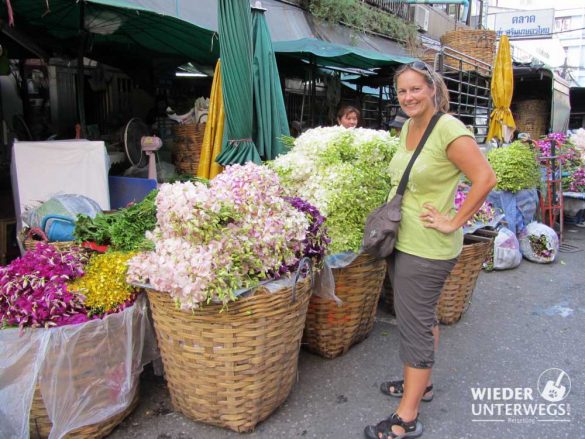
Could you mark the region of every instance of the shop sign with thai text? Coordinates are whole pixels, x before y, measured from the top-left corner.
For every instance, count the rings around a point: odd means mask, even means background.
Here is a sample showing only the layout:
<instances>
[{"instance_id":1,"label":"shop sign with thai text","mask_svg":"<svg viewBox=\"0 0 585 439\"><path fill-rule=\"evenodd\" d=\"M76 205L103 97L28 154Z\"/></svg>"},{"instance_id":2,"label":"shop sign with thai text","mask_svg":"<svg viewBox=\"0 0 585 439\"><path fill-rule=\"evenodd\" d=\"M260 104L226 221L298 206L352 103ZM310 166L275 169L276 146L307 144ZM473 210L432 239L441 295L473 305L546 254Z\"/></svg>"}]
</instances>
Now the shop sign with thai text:
<instances>
[{"instance_id":1,"label":"shop sign with thai text","mask_svg":"<svg viewBox=\"0 0 585 439\"><path fill-rule=\"evenodd\" d=\"M499 36L506 34L510 39L529 38L551 38L554 27L554 9L544 9L540 10L505 12L495 14L495 24L494 28Z\"/></svg>"}]
</instances>

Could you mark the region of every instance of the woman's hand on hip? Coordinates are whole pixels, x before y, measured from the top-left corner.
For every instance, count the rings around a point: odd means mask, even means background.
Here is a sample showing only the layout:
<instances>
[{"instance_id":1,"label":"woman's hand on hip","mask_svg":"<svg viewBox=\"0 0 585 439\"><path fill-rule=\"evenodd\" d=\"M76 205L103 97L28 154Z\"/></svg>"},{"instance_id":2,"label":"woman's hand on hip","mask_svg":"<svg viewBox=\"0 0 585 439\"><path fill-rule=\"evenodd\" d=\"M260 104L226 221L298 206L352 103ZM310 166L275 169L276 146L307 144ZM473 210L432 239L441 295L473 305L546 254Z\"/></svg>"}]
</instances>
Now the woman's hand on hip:
<instances>
[{"instance_id":1,"label":"woman's hand on hip","mask_svg":"<svg viewBox=\"0 0 585 439\"><path fill-rule=\"evenodd\" d=\"M453 225L452 220L449 216L443 214L439 211L430 203L426 203L422 206L425 210L419 215L422 221L425 228L431 228L436 230L445 234L450 234L458 229Z\"/></svg>"}]
</instances>

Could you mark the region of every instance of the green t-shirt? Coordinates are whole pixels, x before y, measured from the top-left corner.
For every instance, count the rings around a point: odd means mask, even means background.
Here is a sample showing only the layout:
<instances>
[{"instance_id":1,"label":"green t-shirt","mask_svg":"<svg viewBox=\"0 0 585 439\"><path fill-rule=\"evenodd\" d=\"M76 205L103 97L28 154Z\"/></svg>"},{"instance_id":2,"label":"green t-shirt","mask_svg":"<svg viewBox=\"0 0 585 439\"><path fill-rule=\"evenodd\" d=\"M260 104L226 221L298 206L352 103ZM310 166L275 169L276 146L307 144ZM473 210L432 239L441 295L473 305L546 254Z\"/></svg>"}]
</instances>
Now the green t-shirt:
<instances>
[{"instance_id":1,"label":"green t-shirt","mask_svg":"<svg viewBox=\"0 0 585 439\"><path fill-rule=\"evenodd\" d=\"M458 137L465 136L474 137L458 119L450 115L443 115L437 123L414 164L402 202L401 210L402 216L395 248L405 253L430 259L445 260L457 257L461 251L463 240L463 234L461 229L449 234L444 234L432 228L425 228L419 216L425 210L422 205L429 202L441 212L452 216L455 214L454 199L461 172L447 157L447 146ZM401 177L414 151L406 151L406 138L410 123L409 119L401 132L399 147L390 164L390 174L392 187L388 200L394 196Z\"/></svg>"}]
</instances>

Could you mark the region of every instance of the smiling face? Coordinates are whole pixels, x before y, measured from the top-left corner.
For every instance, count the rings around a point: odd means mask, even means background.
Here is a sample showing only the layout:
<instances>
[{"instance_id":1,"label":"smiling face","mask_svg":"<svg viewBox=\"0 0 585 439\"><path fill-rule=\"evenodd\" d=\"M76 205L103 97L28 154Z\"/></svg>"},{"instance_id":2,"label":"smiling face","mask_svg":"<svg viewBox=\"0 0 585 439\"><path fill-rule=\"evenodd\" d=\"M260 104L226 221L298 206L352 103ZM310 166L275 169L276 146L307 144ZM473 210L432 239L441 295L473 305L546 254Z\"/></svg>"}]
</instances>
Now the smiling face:
<instances>
[{"instance_id":1,"label":"smiling face","mask_svg":"<svg viewBox=\"0 0 585 439\"><path fill-rule=\"evenodd\" d=\"M346 128L354 128L357 126L358 122L358 117L356 113L354 112L348 112L340 117L339 119L338 117L338 123L342 126Z\"/></svg>"},{"instance_id":2,"label":"smiling face","mask_svg":"<svg viewBox=\"0 0 585 439\"><path fill-rule=\"evenodd\" d=\"M396 80L396 87L398 100L403 111L411 118L430 117L436 111L434 102L435 90L428 82L426 76L413 70L408 69L401 73Z\"/></svg>"}]
</instances>

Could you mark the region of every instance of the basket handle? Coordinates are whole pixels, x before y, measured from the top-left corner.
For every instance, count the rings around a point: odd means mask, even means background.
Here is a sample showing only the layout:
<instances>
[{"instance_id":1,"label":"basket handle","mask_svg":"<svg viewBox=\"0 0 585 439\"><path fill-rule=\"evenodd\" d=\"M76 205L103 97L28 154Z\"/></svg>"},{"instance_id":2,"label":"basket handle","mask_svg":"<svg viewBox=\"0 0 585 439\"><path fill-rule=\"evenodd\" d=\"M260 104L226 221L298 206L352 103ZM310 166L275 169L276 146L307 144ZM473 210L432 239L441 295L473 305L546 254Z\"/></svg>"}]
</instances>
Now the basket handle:
<instances>
[{"instance_id":1,"label":"basket handle","mask_svg":"<svg viewBox=\"0 0 585 439\"><path fill-rule=\"evenodd\" d=\"M36 236L39 236L43 242L48 242L48 238L44 231L40 228L39 227L35 227L33 228L32 228L27 232L26 237L28 239L33 239L35 235Z\"/></svg>"},{"instance_id":2,"label":"basket handle","mask_svg":"<svg viewBox=\"0 0 585 439\"><path fill-rule=\"evenodd\" d=\"M310 272L311 278L311 285L313 282L313 276L312 263L310 257L304 257L299 261L299 265L296 272L292 289L292 294L291 303L296 302L296 286L299 278L305 265L307 265Z\"/></svg>"}]
</instances>

